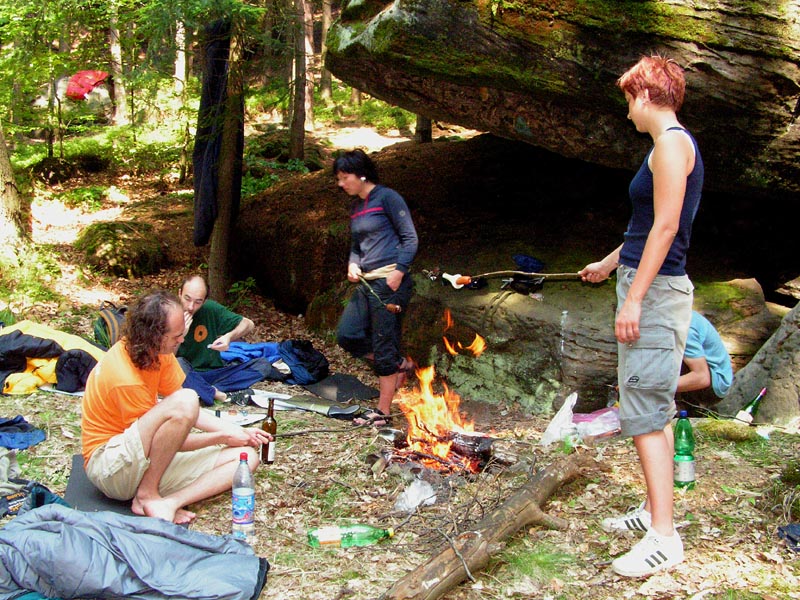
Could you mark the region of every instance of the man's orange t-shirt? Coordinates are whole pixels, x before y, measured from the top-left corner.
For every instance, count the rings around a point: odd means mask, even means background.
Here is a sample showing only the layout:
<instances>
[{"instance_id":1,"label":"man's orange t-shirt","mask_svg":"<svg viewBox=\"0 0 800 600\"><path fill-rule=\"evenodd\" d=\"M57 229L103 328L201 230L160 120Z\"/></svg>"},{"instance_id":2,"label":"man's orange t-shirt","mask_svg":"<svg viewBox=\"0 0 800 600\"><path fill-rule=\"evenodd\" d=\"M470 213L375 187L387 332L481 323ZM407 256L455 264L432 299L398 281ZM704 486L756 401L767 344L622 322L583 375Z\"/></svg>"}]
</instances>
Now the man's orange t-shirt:
<instances>
[{"instance_id":1,"label":"man's orange t-shirt","mask_svg":"<svg viewBox=\"0 0 800 600\"><path fill-rule=\"evenodd\" d=\"M160 354L158 367L152 370L141 370L133 364L126 349L126 340L122 339L112 347L98 363L89 375L82 402L82 453L86 464L94 450L116 435L120 434L155 405L159 396L168 396L182 387L185 376L174 354Z\"/></svg>"}]
</instances>

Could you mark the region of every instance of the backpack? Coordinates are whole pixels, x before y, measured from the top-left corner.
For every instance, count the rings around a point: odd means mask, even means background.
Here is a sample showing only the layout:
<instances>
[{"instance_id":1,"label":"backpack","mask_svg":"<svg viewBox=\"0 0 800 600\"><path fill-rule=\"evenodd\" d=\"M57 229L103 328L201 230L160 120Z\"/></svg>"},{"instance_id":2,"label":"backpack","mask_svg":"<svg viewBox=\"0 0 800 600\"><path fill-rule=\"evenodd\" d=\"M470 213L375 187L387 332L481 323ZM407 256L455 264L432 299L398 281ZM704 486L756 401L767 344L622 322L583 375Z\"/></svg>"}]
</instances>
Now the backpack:
<instances>
[{"instance_id":1,"label":"backpack","mask_svg":"<svg viewBox=\"0 0 800 600\"><path fill-rule=\"evenodd\" d=\"M281 341L278 345L278 353L291 370L291 375L283 381L295 385L305 385L318 382L329 375L329 363L325 356L318 350L314 348L311 342L307 340L294 339Z\"/></svg>"},{"instance_id":2,"label":"backpack","mask_svg":"<svg viewBox=\"0 0 800 600\"><path fill-rule=\"evenodd\" d=\"M99 315L95 320L93 325L95 340L97 344L107 350L118 341L121 335L126 313L128 309L127 306L118 307L111 302L105 301L99 311Z\"/></svg>"}]
</instances>

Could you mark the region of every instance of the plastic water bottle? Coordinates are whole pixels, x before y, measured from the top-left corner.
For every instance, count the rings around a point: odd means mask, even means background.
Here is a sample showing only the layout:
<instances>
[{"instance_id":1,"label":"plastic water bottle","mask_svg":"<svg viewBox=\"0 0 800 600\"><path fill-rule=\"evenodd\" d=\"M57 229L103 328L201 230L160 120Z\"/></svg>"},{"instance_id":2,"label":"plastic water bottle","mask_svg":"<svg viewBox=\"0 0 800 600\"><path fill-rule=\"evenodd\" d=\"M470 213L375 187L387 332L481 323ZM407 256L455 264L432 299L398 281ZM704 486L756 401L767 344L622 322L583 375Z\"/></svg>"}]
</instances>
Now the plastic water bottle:
<instances>
[{"instance_id":1,"label":"plastic water bottle","mask_svg":"<svg viewBox=\"0 0 800 600\"><path fill-rule=\"evenodd\" d=\"M331 526L312 529L308 531L308 542L313 547L342 547L365 546L376 543L383 539L392 537L394 533L392 528L383 529L363 524L344 526Z\"/></svg>"},{"instance_id":2,"label":"plastic water bottle","mask_svg":"<svg viewBox=\"0 0 800 600\"><path fill-rule=\"evenodd\" d=\"M255 540L255 526L254 522L255 494L254 479L248 464L248 455L245 451L240 456L240 462L234 474L232 486L232 533L234 538L241 539L252 545Z\"/></svg>"},{"instance_id":3,"label":"plastic water bottle","mask_svg":"<svg viewBox=\"0 0 800 600\"><path fill-rule=\"evenodd\" d=\"M674 461L674 486L677 488L694 489L695 485L695 459L694 454L695 444L695 440L691 423L688 417L687 411L681 410L676 424L674 430L674 448L675 452Z\"/></svg>"}]
</instances>

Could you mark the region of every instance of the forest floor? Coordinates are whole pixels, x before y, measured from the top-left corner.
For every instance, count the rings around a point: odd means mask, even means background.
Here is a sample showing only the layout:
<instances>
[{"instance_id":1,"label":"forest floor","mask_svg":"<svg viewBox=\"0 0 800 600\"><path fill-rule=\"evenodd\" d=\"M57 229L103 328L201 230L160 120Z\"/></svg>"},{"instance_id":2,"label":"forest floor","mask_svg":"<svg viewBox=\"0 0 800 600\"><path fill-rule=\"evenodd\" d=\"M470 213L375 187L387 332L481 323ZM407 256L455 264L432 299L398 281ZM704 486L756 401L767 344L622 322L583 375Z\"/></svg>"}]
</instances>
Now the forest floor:
<instances>
[{"instance_id":1,"label":"forest floor","mask_svg":"<svg viewBox=\"0 0 800 600\"><path fill-rule=\"evenodd\" d=\"M559 489L541 506L547 514L564 519L565 529L548 529L541 525L523 527L492 558L488 566L442 597L451 600L491 598L604 599L637 598L751 599L800 598L800 561L776 535L776 527L797 520L797 498L777 484L784 464L798 458L800 442L797 429L776 429L736 442L705 420L695 420L698 441L696 489L676 492L675 519L686 549L686 561L669 572L637 580L614 575L609 563L636 541L634 536L607 534L599 527L602 518L623 512L643 500L643 480L632 441L614 438L595 445L539 444L549 419L521 413L515 406L488 405L463 397L459 410L480 431L500 441L518 459L511 465L490 464L477 475L425 473L436 489L436 503L408 514L394 509L396 499L408 484L408 470L375 461L392 446L372 428L360 428L310 412L282 411L277 414L279 437L276 462L257 471L256 552L272 564L262 598L322 600L378 598L396 582L498 506L531 479L531 473L566 455L591 457L598 465ZM92 184L115 185L120 194L97 213L65 208L47 189L32 205L34 241L57 252L62 275L53 281L64 301L12 307L18 315L91 338L94 313L103 299L124 305L152 286L176 290L185 276L200 268L206 257L191 245L191 193L174 183L121 176L100 183L96 175ZM77 231L91 221L132 217L151 221L167 244L172 267L136 281L88 272L72 245ZM19 453L23 477L36 478L62 496L67 486L71 456L80 452L80 400L72 396L42 392L26 396L1 396L2 415L20 415L47 432L47 441ZM332 371L354 375L367 385L378 384L371 371L336 347L331 338L308 331L302 317L277 311L269 299L249 292L236 308L257 324L248 342L308 338L328 357ZM395 537L372 547L314 550L305 542L308 528L351 521L395 528ZM191 507L198 515L193 530L221 535L230 532L230 497L224 494ZM292 395L308 393L303 388L265 381L258 388ZM418 395L413 376L400 395ZM370 146L346 137L341 146ZM174 219L163 220L164 211L172 211ZM403 428L403 416L395 419L395 427ZM61 187L87 185L75 180Z\"/></svg>"}]
</instances>

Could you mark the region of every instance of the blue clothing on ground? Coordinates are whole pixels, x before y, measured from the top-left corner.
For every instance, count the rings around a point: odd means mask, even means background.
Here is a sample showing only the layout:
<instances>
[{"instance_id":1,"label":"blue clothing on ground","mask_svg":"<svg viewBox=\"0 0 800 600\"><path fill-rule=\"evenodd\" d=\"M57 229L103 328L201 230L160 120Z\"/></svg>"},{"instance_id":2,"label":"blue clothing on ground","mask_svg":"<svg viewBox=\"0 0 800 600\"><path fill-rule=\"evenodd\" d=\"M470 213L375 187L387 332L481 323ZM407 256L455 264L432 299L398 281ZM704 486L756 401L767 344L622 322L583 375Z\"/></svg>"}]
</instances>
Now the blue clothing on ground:
<instances>
[{"instance_id":1,"label":"blue clothing on ground","mask_svg":"<svg viewBox=\"0 0 800 600\"><path fill-rule=\"evenodd\" d=\"M254 358L241 363L235 362L220 368L206 371L199 371L192 368L188 361L182 358L177 359L186 376L182 387L196 391L202 404L206 406L212 406L214 402L215 389L226 393L245 389L260 381L269 378L274 378L278 372L265 358Z\"/></svg>"},{"instance_id":2,"label":"blue clothing on ground","mask_svg":"<svg viewBox=\"0 0 800 600\"><path fill-rule=\"evenodd\" d=\"M648 164L649 159L654 147L649 151L637 173L632 180L628 191L633 207L632 215L624 236L625 240L620 253L620 263L634 268L638 268L646 242L654 221L654 192L653 175ZM671 275L676 276L685 275L686 255L689 247L693 221L699 206L704 178L704 166L695 138L687 131L679 126L668 129L684 131L691 139L695 152L695 161L694 168L687 177L684 199L681 211L678 231L659 271L658 275Z\"/></svg>"},{"instance_id":3,"label":"blue clothing on ground","mask_svg":"<svg viewBox=\"0 0 800 600\"><path fill-rule=\"evenodd\" d=\"M711 376L712 388L716 396L720 398L725 397L733 381L733 372L730 357L719 334L710 322L698 312L693 311L684 356L688 358L706 358Z\"/></svg>"},{"instance_id":4,"label":"blue clothing on ground","mask_svg":"<svg viewBox=\"0 0 800 600\"><path fill-rule=\"evenodd\" d=\"M11 419L7 418L0 418L0 446L12 449L24 449L40 443L46 439L46 435L44 431L35 427L26 421L23 416L19 415Z\"/></svg>"}]
</instances>

